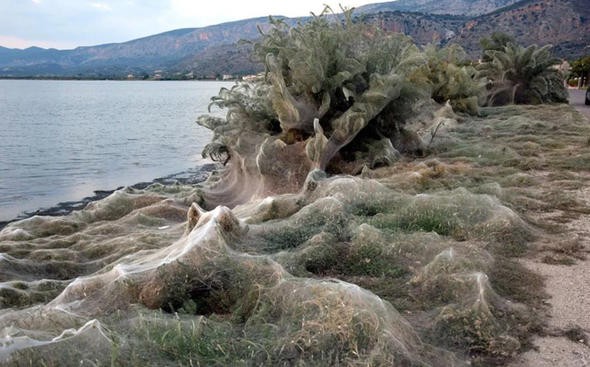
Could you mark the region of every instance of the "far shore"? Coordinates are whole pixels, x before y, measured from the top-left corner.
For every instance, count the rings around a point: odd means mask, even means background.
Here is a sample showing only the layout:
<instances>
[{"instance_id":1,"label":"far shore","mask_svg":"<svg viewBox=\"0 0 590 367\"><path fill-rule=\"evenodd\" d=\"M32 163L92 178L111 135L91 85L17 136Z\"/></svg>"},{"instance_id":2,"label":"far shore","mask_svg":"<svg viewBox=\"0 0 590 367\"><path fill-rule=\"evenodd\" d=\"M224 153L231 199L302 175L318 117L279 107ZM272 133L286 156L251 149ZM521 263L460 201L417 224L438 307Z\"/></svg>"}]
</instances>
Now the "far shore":
<instances>
[{"instance_id":1,"label":"far shore","mask_svg":"<svg viewBox=\"0 0 590 367\"><path fill-rule=\"evenodd\" d=\"M96 77L98 78L80 77L81 78L73 77L14 77L0 76L0 80L46 80L69 81L128 81L132 82L153 81L179 81L220 82L231 82L241 80L240 78L226 79L195 79L165 78L149 78L145 79L133 78L132 79L126 78Z\"/></svg>"}]
</instances>

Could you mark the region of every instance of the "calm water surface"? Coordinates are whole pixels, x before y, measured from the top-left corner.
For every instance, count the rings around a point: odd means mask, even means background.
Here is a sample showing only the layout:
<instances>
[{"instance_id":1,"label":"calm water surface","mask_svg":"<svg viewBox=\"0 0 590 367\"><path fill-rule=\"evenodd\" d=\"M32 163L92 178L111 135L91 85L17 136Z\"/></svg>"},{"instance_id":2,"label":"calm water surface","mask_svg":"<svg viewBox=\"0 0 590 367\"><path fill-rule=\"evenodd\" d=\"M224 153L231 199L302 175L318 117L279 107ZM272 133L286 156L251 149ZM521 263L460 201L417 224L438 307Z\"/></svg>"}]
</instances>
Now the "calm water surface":
<instances>
[{"instance_id":1,"label":"calm water surface","mask_svg":"<svg viewBox=\"0 0 590 367\"><path fill-rule=\"evenodd\" d=\"M104 190L132 184L183 171L202 163L200 152L211 137L210 132L194 123L198 116L205 113L211 96L216 95L220 88L232 84L225 82L185 82L149 81L141 82L111 81L52 81L30 80L0 80L0 221L12 219L23 212L51 206L64 201L78 200L91 194L95 190Z\"/></svg>"}]
</instances>

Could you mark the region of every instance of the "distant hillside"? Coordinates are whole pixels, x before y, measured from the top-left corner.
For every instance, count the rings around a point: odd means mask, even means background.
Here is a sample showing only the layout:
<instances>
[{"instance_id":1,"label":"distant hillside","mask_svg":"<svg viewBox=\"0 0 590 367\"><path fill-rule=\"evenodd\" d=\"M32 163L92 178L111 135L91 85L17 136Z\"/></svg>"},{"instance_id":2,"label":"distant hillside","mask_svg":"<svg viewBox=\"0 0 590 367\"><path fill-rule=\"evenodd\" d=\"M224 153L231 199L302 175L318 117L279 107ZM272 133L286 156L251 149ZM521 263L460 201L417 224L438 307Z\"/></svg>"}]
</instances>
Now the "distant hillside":
<instances>
[{"instance_id":1,"label":"distant hillside","mask_svg":"<svg viewBox=\"0 0 590 367\"><path fill-rule=\"evenodd\" d=\"M574 59L586 54L590 54L590 5L587 0L524 0L490 13L474 17L437 15L394 11L382 11L363 16L365 20L375 23L384 29L404 33L412 37L417 44L425 44L429 42L458 43L474 58L478 58L481 54L479 41L484 37L489 37L493 32L500 31L514 36L518 43L527 46L533 44L545 45L550 44L554 45L554 52L557 56L568 59ZM382 8L378 3L375 7Z\"/></svg>"},{"instance_id":2,"label":"distant hillside","mask_svg":"<svg viewBox=\"0 0 590 367\"><path fill-rule=\"evenodd\" d=\"M537 44L543 45L548 44L554 45L554 52L557 56L569 59L575 59L590 53L590 0L525 0L488 14L476 17L469 21L458 31L458 35L449 41L460 44L474 56L479 52L479 40L484 37L488 37L492 32L499 31L513 35L519 43L524 45Z\"/></svg>"},{"instance_id":3,"label":"distant hillside","mask_svg":"<svg viewBox=\"0 0 590 367\"><path fill-rule=\"evenodd\" d=\"M471 17L447 15L438 15L419 13L413 13L397 11L384 11L371 14L365 14L359 17L364 21L376 24L381 28L389 32L396 32L405 34L411 37L417 44L422 45L429 43L445 43L454 38L465 23L471 19Z\"/></svg>"},{"instance_id":4,"label":"distant hillside","mask_svg":"<svg viewBox=\"0 0 590 367\"><path fill-rule=\"evenodd\" d=\"M128 74L154 73L158 70L165 71L178 68L179 64L191 64L187 60L217 56L222 58L232 53L235 43L242 39L255 39L259 37L258 27L268 27L268 17L243 20L200 28L180 29L122 43L107 44L88 47L81 47L71 50L44 49L33 47L24 50L0 48L0 76L11 76L15 77L30 76L74 76L96 77L107 76L122 77ZM231 72L217 59L216 68L212 68L207 72L200 72L200 76L213 76L217 73L226 73ZM298 19L286 19L287 22L294 23Z\"/></svg>"},{"instance_id":5,"label":"distant hillside","mask_svg":"<svg viewBox=\"0 0 590 367\"><path fill-rule=\"evenodd\" d=\"M246 45L240 45L233 44L214 47L209 48L198 54L189 56L181 60L169 69L169 75L173 75L181 76L192 75L197 78L205 78L215 76L222 76L226 74L239 76L259 73L264 69L262 64L253 62L250 54L251 48Z\"/></svg>"},{"instance_id":6,"label":"distant hillside","mask_svg":"<svg viewBox=\"0 0 590 367\"><path fill-rule=\"evenodd\" d=\"M366 5L356 8L361 13L372 13L398 11L411 12L417 12L433 14L446 14L470 16L485 14L510 5L520 0L400 0Z\"/></svg>"},{"instance_id":7,"label":"distant hillside","mask_svg":"<svg viewBox=\"0 0 590 367\"><path fill-rule=\"evenodd\" d=\"M236 46L240 39L254 40L259 37L258 27L268 28L268 18L263 17L198 28L180 29L127 42L77 48L73 50L58 50L33 47L23 50L0 48L0 77L68 77L91 78L124 78L131 74L136 78L214 78L225 74L240 75L255 73L262 70L262 65L252 62L249 57L249 49ZM400 0L393 2L373 4L360 7L354 12L360 20L377 24L385 30L404 33L410 36L420 45L433 42L442 44L457 43L463 46L474 59L480 57L479 40L495 31L501 31L512 35L523 45L537 44L544 45L550 43L554 45L556 55L571 60L590 53L590 7L587 0L526 0L518 2L511 0ZM280 17L290 25L307 18L293 19Z\"/></svg>"}]
</instances>

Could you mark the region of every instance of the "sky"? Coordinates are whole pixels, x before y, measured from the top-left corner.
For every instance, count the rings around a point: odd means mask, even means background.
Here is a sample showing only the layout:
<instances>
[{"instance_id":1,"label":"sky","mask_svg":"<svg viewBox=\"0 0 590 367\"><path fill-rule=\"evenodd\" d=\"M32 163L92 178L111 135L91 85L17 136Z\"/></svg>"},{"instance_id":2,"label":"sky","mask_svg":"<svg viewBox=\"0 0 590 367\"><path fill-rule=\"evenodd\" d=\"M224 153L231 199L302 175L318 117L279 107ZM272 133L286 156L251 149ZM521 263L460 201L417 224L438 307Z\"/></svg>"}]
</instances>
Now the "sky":
<instances>
[{"instance_id":1,"label":"sky","mask_svg":"<svg viewBox=\"0 0 590 367\"><path fill-rule=\"evenodd\" d=\"M87 46L115 42L123 42L179 28L200 27L236 20L269 15L282 15L290 17L305 16L311 12L320 13L326 3L336 10L340 10L339 4L349 7L378 2L383 0L273 0L199 0L23 0L0 0L0 46L11 48L24 48L35 46L46 48L71 49L80 46Z\"/></svg>"}]
</instances>

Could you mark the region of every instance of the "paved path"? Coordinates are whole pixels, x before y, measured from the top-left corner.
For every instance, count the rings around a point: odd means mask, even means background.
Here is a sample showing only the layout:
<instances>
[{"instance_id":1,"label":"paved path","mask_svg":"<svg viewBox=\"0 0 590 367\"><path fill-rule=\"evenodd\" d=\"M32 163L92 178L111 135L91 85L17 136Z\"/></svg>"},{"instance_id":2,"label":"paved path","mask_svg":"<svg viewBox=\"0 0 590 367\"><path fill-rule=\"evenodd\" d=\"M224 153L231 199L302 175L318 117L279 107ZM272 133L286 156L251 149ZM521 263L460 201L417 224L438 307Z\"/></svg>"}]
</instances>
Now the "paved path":
<instances>
[{"instance_id":1,"label":"paved path","mask_svg":"<svg viewBox=\"0 0 590 367\"><path fill-rule=\"evenodd\" d=\"M590 119L590 106L585 105L584 103L585 97L585 90L569 89L570 98L569 99L570 104L583 114Z\"/></svg>"}]
</instances>

